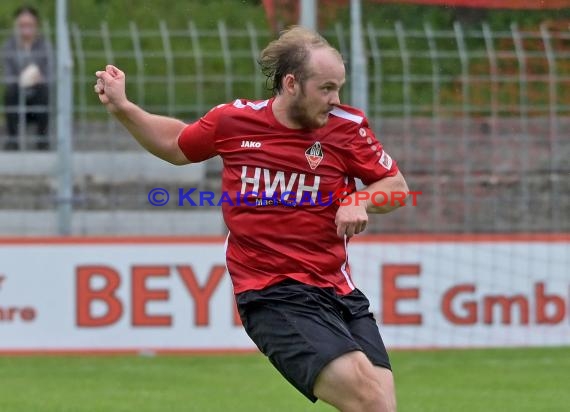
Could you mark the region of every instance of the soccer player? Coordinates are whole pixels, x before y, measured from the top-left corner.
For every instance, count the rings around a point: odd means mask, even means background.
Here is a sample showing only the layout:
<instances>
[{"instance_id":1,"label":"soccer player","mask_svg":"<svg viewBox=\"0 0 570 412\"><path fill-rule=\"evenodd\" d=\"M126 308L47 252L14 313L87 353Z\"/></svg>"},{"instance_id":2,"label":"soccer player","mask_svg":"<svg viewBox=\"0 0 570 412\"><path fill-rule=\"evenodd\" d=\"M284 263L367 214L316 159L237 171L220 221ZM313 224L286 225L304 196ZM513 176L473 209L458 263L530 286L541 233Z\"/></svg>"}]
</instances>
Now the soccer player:
<instances>
[{"instance_id":1,"label":"soccer player","mask_svg":"<svg viewBox=\"0 0 570 412\"><path fill-rule=\"evenodd\" d=\"M125 73L112 65L96 73L95 91L106 107L150 153L176 165L203 161L219 154L223 160L222 190L232 199L222 205L224 219L229 229L226 254L227 268L232 280L238 308L246 332L284 377L311 401L322 400L344 412L395 411L395 391L389 358L367 299L353 284L347 257L348 240L365 229L369 213L386 213L398 207L400 202L373 202L373 198L358 201L354 178L360 178L366 186L365 193L408 193L408 188L396 164L375 137L363 113L340 103L339 92L345 81L345 68L340 54L317 33L300 27L292 27L271 43L261 52L260 65L271 83L274 97L263 101L238 100L215 107L195 123L187 124L178 120L148 113L128 100L125 93ZM260 200L252 204L238 201L240 196ZM350 193L339 205L338 192L344 190Z\"/></svg>"}]
</instances>

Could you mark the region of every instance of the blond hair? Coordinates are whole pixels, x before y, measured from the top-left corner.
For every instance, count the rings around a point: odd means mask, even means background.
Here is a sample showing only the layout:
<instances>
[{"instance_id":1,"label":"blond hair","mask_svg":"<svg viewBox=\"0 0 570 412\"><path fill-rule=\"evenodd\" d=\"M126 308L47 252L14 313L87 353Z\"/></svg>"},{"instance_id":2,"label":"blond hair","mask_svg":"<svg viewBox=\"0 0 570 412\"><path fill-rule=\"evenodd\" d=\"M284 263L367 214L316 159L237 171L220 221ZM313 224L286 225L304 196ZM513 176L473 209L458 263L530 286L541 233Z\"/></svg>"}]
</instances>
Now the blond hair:
<instances>
[{"instance_id":1,"label":"blond hair","mask_svg":"<svg viewBox=\"0 0 570 412\"><path fill-rule=\"evenodd\" d=\"M310 51L317 48L329 48L335 52L340 56L340 53L329 44L326 39L319 34L311 30L298 26L292 26L282 32L279 38L270 42L267 46L261 53L260 58L258 62L261 68L262 73L267 77L268 88L275 94L279 94L282 90L282 81L286 74L293 74L295 78L302 84L310 75L307 65Z\"/></svg>"}]
</instances>

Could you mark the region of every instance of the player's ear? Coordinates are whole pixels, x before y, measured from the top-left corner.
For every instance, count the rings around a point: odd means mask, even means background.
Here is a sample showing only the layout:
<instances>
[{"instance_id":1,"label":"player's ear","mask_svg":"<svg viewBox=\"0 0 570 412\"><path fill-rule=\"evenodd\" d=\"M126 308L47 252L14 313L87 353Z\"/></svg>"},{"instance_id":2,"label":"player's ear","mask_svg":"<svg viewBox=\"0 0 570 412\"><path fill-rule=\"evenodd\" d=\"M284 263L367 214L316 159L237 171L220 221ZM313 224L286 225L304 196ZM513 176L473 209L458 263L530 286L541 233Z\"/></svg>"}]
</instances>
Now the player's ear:
<instances>
[{"instance_id":1,"label":"player's ear","mask_svg":"<svg viewBox=\"0 0 570 412\"><path fill-rule=\"evenodd\" d=\"M297 91L297 83L295 78L293 74L286 74L283 78L283 91L291 95L296 95Z\"/></svg>"}]
</instances>

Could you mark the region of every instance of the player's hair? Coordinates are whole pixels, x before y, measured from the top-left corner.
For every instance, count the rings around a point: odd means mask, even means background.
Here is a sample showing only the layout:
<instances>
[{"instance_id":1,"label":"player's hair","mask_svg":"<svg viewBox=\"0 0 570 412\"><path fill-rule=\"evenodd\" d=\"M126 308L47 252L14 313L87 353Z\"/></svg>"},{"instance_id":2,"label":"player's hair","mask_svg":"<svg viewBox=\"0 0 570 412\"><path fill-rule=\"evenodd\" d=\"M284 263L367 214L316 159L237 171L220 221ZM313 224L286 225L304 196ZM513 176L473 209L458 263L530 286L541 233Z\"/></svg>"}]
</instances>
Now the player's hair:
<instances>
[{"instance_id":1,"label":"player's hair","mask_svg":"<svg viewBox=\"0 0 570 412\"><path fill-rule=\"evenodd\" d=\"M36 8L33 7L28 5L24 5L16 9L13 15L13 18L16 19L21 15L24 14L29 14L35 17L35 18L38 23L40 19L39 14L39 13Z\"/></svg>"},{"instance_id":2,"label":"player's hair","mask_svg":"<svg viewBox=\"0 0 570 412\"><path fill-rule=\"evenodd\" d=\"M262 72L267 78L268 89L272 91L274 95L279 94L283 90L282 81L287 74L292 74L302 85L309 76L307 65L309 54L312 49L325 47L332 50L340 56L340 53L329 44L326 39L314 31L298 26L292 26L282 32L279 38L270 42L262 52L258 61Z\"/></svg>"}]
</instances>

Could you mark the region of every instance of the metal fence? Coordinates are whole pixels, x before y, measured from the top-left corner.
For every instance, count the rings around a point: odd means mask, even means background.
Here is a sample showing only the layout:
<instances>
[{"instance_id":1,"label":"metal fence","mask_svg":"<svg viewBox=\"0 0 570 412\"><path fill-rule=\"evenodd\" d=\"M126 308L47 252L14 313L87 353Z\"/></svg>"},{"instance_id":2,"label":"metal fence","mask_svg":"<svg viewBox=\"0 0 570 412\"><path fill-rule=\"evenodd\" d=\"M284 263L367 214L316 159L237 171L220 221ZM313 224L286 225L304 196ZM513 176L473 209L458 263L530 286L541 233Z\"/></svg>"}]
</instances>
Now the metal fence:
<instances>
[{"instance_id":1,"label":"metal fence","mask_svg":"<svg viewBox=\"0 0 570 412\"><path fill-rule=\"evenodd\" d=\"M512 24L508 31L494 31L487 25L465 28L458 23L446 30L434 30L428 23L421 29L368 22L364 27L369 79L369 118L380 140L400 165L412 189L422 191L417 207L409 207L373 220L371 232L505 232L570 230L570 142L570 33L568 26L544 24L537 31L525 31ZM203 30L190 20L186 27L171 27L160 21L155 28L140 27L133 21L120 30L111 30L104 22L96 31L69 25L74 63L74 150L75 196L73 230L75 234L180 234L223 233L224 227L217 208L152 208L147 201L148 190L156 186L171 189L197 187L219 189L220 165L219 159L183 168L169 166L147 156L116 122L104 111L93 92L94 72L110 62L126 70L129 98L148 110L193 122L214 105L240 97L258 99L270 96L256 62L261 49L272 37L271 33L246 22L240 29L220 21L216 30ZM55 234L56 189L53 176L56 160L54 152L21 151L0 153L0 234ZM349 28L338 24L323 33L341 52L350 71ZM348 83L342 94L346 102L351 91Z\"/></svg>"}]
</instances>

